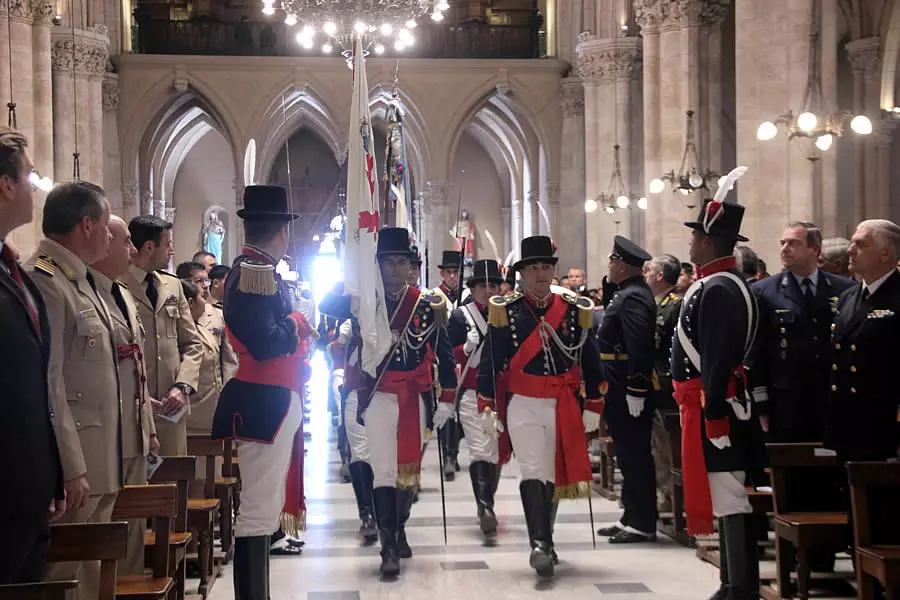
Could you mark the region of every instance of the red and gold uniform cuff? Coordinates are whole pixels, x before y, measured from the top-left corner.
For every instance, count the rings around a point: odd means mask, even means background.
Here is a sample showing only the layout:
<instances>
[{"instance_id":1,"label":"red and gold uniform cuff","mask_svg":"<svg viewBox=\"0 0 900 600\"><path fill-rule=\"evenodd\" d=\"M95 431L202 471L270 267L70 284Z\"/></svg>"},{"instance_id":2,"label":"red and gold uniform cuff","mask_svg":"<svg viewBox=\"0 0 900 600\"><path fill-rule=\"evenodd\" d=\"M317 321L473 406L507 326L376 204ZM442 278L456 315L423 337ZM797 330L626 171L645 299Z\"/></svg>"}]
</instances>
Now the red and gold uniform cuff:
<instances>
[{"instance_id":1,"label":"red and gold uniform cuff","mask_svg":"<svg viewBox=\"0 0 900 600\"><path fill-rule=\"evenodd\" d=\"M477 395L477 404L478 412L481 413L486 412L487 410L496 411L495 401L494 399L481 395Z\"/></svg>"}]
</instances>

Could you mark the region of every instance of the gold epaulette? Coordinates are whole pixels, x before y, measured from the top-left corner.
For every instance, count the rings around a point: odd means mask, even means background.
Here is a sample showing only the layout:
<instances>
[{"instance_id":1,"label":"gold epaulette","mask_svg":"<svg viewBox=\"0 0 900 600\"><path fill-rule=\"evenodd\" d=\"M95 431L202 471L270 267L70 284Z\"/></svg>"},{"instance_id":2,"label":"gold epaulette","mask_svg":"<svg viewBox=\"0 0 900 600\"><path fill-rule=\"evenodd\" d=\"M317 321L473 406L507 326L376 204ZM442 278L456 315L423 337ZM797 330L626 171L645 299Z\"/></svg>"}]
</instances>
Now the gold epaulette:
<instances>
[{"instance_id":1,"label":"gold epaulette","mask_svg":"<svg viewBox=\"0 0 900 600\"><path fill-rule=\"evenodd\" d=\"M51 257L45 255L41 255L36 259L35 266L35 270L51 277L54 276L57 270L57 266L55 262Z\"/></svg>"},{"instance_id":2,"label":"gold epaulette","mask_svg":"<svg viewBox=\"0 0 900 600\"><path fill-rule=\"evenodd\" d=\"M521 299L523 297L521 293L514 293L504 296L494 296L489 299L488 314L488 321L490 325L499 328L507 327L509 325L507 307Z\"/></svg>"},{"instance_id":3,"label":"gold epaulette","mask_svg":"<svg viewBox=\"0 0 900 600\"><path fill-rule=\"evenodd\" d=\"M445 327L449 320L449 316L447 308L447 298L442 294L436 292L431 294L423 294L422 300L427 302L433 314L433 322L436 327Z\"/></svg>"},{"instance_id":4,"label":"gold epaulette","mask_svg":"<svg viewBox=\"0 0 900 600\"><path fill-rule=\"evenodd\" d=\"M578 325L583 329L590 329L593 325L593 314L594 304L591 299L585 296L579 296L567 294L560 294L568 303L578 307Z\"/></svg>"},{"instance_id":5,"label":"gold epaulette","mask_svg":"<svg viewBox=\"0 0 900 600\"><path fill-rule=\"evenodd\" d=\"M240 274L238 286L239 291L249 294L269 296L273 296L277 294L277 283L275 277L275 269L274 265L259 263L255 263L245 260L239 264Z\"/></svg>"}]
</instances>

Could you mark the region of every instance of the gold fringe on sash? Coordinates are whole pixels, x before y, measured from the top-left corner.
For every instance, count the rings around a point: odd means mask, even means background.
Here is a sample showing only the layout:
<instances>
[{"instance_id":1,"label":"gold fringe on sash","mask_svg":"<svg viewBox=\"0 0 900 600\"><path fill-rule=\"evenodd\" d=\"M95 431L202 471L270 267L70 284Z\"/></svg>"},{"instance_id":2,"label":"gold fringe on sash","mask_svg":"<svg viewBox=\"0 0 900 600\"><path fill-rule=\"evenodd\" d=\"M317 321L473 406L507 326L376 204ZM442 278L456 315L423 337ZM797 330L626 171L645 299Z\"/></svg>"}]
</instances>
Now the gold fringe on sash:
<instances>
[{"instance_id":1,"label":"gold fringe on sash","mask_svg":"<svg viewBox=\"0 0 900 600\"><path fill-rule=\"evenodd\" d=\"M275 277L275 267L272 265L265 265L255 264L245 261L240 263L240 277L238 287L239 291L249 294L269 296L277 295L277 283Z\"/></svg>"},{"instance_id":2,"label":"gold fringe on sash","mask_svg":"<svg viewBox=\"0 0 900 600\"><path fill-rule=\"evenodd\" d=\"M301 531L306 530L306 510L297 515L282 512L280 519L280 525L283 532L288 535L294 537L298 537Z\"/></svg>"},{"instance_id":3,"label":"gold fringe on sash","mask_svg":"<svg viewBox=\"0 0 900 600\"><path fill-rule=\"evenodd\" d=\"M415 489L419 487L420 483L420 465L415 463L411 464L399 465L397 479L397 487L403 489Z\"/></svg>"},{"instance_id":4,"label":"gold fringe on sash","mask_svg":"<svg viewBox=\"0 0 900 600\"><path fill-rule=\"evenodd\" d=\"M591 494L591 489L590 487L592 482L582 481L555 488L553 500L555 502L566 499L575 499L588 498Z\"/></svg>"}]
</instances>

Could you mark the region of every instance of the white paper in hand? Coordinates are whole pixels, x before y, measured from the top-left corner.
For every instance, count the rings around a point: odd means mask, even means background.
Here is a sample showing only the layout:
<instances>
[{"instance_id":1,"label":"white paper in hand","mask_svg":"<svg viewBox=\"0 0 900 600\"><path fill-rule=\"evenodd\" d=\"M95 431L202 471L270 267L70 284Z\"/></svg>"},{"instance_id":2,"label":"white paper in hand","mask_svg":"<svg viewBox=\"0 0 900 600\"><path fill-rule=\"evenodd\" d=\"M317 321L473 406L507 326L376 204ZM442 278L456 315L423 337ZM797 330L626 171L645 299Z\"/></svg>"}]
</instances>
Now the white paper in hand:
<instances>
[{"instance_id":1,"label":"white paper in hand","mask_svg":"<svg viewBox=\"0 0 900 600\"><path fill-rule=\"evenodd\" d=\"M187 402L178 411L170 415L166 415L159 412L155 414L156 417L161 418L176 424L179 423L187 411L189 406Z\"/></svg>"}]
</instances>

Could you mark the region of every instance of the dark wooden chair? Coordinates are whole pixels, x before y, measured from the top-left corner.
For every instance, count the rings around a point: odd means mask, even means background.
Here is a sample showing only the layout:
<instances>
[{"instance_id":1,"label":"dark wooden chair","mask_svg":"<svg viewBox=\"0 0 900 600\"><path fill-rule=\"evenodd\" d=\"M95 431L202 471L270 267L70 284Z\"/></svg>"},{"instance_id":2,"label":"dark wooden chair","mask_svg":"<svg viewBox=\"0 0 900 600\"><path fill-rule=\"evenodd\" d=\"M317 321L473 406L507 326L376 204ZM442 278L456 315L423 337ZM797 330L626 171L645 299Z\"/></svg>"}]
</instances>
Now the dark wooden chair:
<instances>
[{"instance_id":1,"label":"dark wooden chair","mask_svg":"<svg viewBox=\"0 0 900 600\"><path fill-rule=\"evenodd\" d=\"M174 589L177 600L183 600L185 593L185 581L186 577L185 564L187 549L192 537L188 527L189 523L188 517L189 487L196 477L196 456L169 457L163 456L162 461L150 480L151 484L168 483L175 483L178 492L177 501L177 514L173 523L173 531L171 535L169 551L169 563L170 573L175 577L175 584ZM153 531L147 531L144 538L145 550L145 563L151 563L152 559L151 555L154 550L156 535Z\"/></svg>"},{"instance_id":2,"label":"dark wooden chair","mask_svg":"<svg viewBox=\"0 0 900 600\"><path fill-rule=\"evenodd\" d=\"M900 505L900 463L874 462L849 462L847 466L851 495L858 596L860 600L875 600L878 596L876 587L881 587L887 600L900 599L900 528L897 524L897 510Z\"/></svg>"},{"instance_id":3,"label":"dark wooden chair","mask_svg":"<svg viewBox=\"0 0 900 600\"><path fill-rule=\"evenodd\" d=\"M780 598L793 598L791 576L796 555L797 575L797 595L804 600L809 597L810 567L810 550L816 547L840 547L849 535L849 518L835 489L835 483L840 475L835 454L816 443L787 443L783 444L767 444L773 491L772 496L776 545L776 580ZM798 482L803 484L802 493L798 493Z\"/></svg>"},{"instance_id":4,"label":"dark wooden chair","mask_svg":"<svg viewBox=\"0 0 900 600\"><path fill-rule=\"evenodd\" d=\"M601 496L614 501L619 498L615 490L615 471L616 467L615 454L615 448L604 419L601 416L599 437L600 453L600 480L596 490Z\"/></svg>"},{"instance_id":5,"label":"dark wooden chair","mask_svg":"<svg viewBox=\"0 0 900 600\"><path fill-rule=\"evenodd\" d=\"M213 440L204 434L188 435L188 452L193 455L207 458L205 471L202 475L204 480L204 498L211 500L216 499L219 503L219 530L222 547L221 562L228 563L231 559L233 552L233 525L236 508L235 503L239 494L239 479L232 475L233 444L229 441ZM222 475L216 474L215 463L216 457L222 457Z\"/></svg>"},{"instance_id":6,"label":"dark wooden chair","mask_svg":"<svg viewBox=\"0 0 900 600\"><path fill-rule=\"evenodd\" d=\"M671 482L669 488L660 490L669 500L672 508L672 520L661 524L660 530L674 540L683 545L690 547L695 546L695 539L687 533L684 509L683 477L682 472L682 447L681 443L682 431L679 412L669 412L663 415L663 422L667 435L671 459Z\"/></svg>"}]
</instances>

